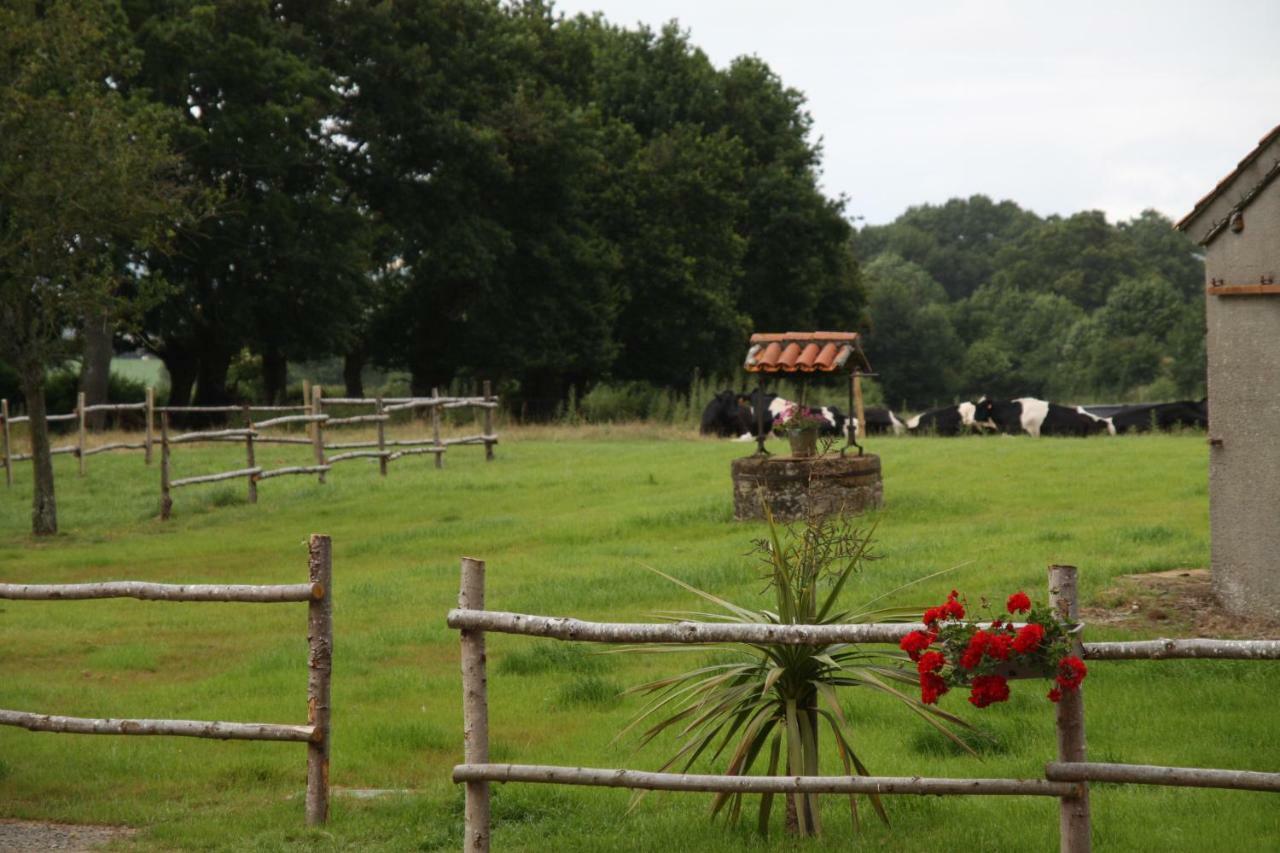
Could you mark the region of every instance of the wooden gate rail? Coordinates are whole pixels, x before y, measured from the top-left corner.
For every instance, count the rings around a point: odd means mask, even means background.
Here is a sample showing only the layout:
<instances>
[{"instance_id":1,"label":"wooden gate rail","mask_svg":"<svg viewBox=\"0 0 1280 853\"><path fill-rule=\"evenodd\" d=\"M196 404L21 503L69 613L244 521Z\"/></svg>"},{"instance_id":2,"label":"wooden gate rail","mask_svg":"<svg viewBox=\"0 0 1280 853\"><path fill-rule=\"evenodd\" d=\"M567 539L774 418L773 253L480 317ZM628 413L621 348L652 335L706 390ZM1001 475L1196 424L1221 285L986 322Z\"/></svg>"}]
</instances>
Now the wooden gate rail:
<instances>
[{"instance_id":1,"label":"wooden gate rail","mask_svg":"<svg viewBox=\"0 0 1280 853\"><path fill-rule=\"evenodd\" d=\"M1065 691L1055 707L1059 760L1047 764L1044 779L975 779L855 776L851 777L739 776L657 773L631 770L489 763L487 679L485 631L584 642L643 644L777 643L803 645L842 643L897 644L906 634L926 628L922 623L807 625L677 622L653 624L592 622L570 618L484 610L484 562L463 557L458 607L447 614L448 627L460 630L463 697L464 763L454 767L452 780L466 785L464 846L467 851L487 851L490 843L489 783L493 781L562 784L660 790L765 793L805 792L946 795L1022 795L1059 797L1060 849L1072 853L1092 850L1089 781L1280 791L1280 773L1097 763L1086 761L1083 690ZM1280 660L1280 640L1164 639L1134 642L1082 643L1079 628L1074 631L1075 653L1091 660L1153 660L1186 659ZM1069 566L1049 566L1049 605L1067 621L1079 625L1076 567Z\"/></svg>"},{"instance_id":2,"label":"wooden gate rail","mask_svg":"<svg viewBox=\"0 0 1280 853\"><path fill-rule=\"evenodd\" d=\"M308 721L306 725L158 719L100 719L50 715L0 709L0 724L25 728L31 731L63 733L178 736L234 740L305 742L307 746L306 824L312 826L327 822L329 802L330 694L333 641L332 618L332 557L330 536L312 533L308 544L309 583L281 585L182 585L127 581L72 584L0 584L0 599L61 601L128 597L154 601L270 603L308 602Z\"/></svg>"}]
</instances>

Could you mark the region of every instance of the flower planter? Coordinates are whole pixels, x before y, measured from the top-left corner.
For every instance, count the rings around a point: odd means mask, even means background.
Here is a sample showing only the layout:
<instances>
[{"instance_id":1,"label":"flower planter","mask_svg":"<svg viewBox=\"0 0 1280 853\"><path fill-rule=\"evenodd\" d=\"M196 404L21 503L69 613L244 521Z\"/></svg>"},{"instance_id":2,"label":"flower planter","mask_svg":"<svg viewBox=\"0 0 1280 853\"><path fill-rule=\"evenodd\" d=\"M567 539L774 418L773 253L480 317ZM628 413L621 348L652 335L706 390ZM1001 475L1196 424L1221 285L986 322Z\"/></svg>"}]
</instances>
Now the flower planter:
<instances>
[{"instance_id":1,"label":"flower planter","mask_svg":"<svg viewBox=\"0 0 1280 853\"><path fill-rule=\"evenodd\" d=\"M801 458L817 456L817 449L818 429L804 429L790 432L788 436L792 456Z\"/></svg>"}]
</instances>

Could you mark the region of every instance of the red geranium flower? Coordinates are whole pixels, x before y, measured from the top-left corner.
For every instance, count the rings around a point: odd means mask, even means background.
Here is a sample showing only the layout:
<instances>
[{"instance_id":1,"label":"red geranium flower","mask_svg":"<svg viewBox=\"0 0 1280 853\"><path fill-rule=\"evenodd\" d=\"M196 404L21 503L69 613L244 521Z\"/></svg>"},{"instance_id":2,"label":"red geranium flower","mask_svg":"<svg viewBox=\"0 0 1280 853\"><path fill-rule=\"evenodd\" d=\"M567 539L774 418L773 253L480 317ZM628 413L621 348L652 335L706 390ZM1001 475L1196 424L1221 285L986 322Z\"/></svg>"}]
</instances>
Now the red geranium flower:
<instances>
[{"instance_id":1,"label":"red geranium flower","mask_svg":"<svg viewBox=\"0 0 1280 853\"><path fill-rule=\"evenodd\" d=\"M950 618L958 620L963 619L965 615L965 610L958 600L958 592L953 589L948 596L942 608L946 615Z\"/></svg>"},{"instance_id":2,"label":"red geranium flower","mask_svg":"<svg viewBox=\"0 0 1280 853\"><path fill-rule=\"evenodd\" d=\"M977 630L971 638L967 647L960 657L959 664L963 669L972 669L979 665L990 637L985 631Z\"/></svg>"},{"instance_id":3,"label":"red geranium flower","mask_svg":"<svg viewBox=\"0 0 1280 853\"><path fill-rule=\"evenodd\" d=\"M932 626L941 619L945 618L945 613L943 607L931 607L926 610L923 615L922 620L926 625Z\"/></svg>"},{"instance_id":4,"label":"red geranium flower","mask_svg":"<svg viewBox=\"0 0 1280 853\"><path fill-rule=\"evenodd\" d=\"M1007 606L1008 613L1025 612L1029 612L1031 608L1031 603L1029 598L1024 592L1020 591L1008 597Z\"/></svg>"},{"instance_id":5,"label":"red geranium flower","mask_svg":"<svg viewBox=\"0 0 1280 853\"><path fill-rule=\"evenodd\" d=\"M1075 656L1069 656L1059 661L1056 682L1063 690L1073 690L1078 688L1087 674L1087 667L1081 659Z\"/></svg>"},{"instance_id":6,"label":"red geranium flower","mask_svg":"<svg viewBox=\"0 0 1280 853\"><path fill-rule=\"evenodd\" d=\"M939 697L950 690L941 676L931 672L921 674L921 701L925 704L936 704Z\"/></svg>"},{"instance_id":7,"label":"red geranium flower","mask_svg":"<svg viewBox=\"0 0 1280 853\"><path fill-rule=\"evenodd\" d=\"M1006 701L1009 697L1009 691L1007 680L1000 676L992 675L988 676L978 676L972 682L969 702L979 708L983 708L994 703Z\"/></svg>"},{"instance_id":8,"label":"red geranium flower","mask_svg":"<svg viewBox=\"0 0 1280 853\"><path fill-rule=\"evenodd\" d=\"M1047 697L1050 701L1055 703L1059 702L1062 696L1062 692L1059 688L1055 687L1048 692Z\"/></svg>"},{"instance_id":9,"label":"red geranium flower","mask_svg":"<svg viewBox=\"0 0 1280 853\"><path fill-rule=\"evenodd\" d=\"M1034 651L1042 641L1045 633L1042 625L1031 623L1020 628L1012 642L1013 649L1020 654L1028 654Z\"/></svg>"},{"instance_id":10,"label":"red geranium flower","mask_svg":"<svg viewBox=\"0 0 1280 853\"><path fill-rule=\"evenodd\" d=\"M986 647L986 654L991 657L998 660L1007 660L1009 654L1012 638L1009 634L997 634L989 635Z\"/></svg>"},{"instance_id":11,"label":"red geranium flower","mask_svg":"<svg viewBox=\"0 0 1280 853\"><path fill-rule=\"evenodd\" d=\"M940 652L934 651L924 652L919 659L917 668L919 673L923 675L927 673L936 672L942 668L945 663L945 656Z\"/></svg>"},{"instance_id":12,"label":"red geranium flower","mask_svg":"<svg viewBox=\"0 0 1280 853\"><path fill-rule=\"evenodd\" d=\"M916 630L911 632L904 636L900 643L900 649L908 653L910 659L917 662L920 658L920 654L931 645L933 637L921 631Z\"/></svg>"}]
</instances>

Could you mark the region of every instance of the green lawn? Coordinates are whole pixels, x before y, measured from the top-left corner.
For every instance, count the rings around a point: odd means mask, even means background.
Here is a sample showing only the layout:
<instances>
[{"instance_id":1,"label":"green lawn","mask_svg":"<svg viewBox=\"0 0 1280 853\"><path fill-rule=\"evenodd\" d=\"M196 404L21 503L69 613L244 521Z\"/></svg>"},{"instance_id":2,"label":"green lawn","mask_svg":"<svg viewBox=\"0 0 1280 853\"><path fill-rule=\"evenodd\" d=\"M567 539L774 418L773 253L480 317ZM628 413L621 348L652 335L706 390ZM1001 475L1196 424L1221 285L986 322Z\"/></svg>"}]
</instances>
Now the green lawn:
<instances>
[{"instance_id":1,"label":"green lawn","mask_svg":"<svg viewBox=\"0 0 1280 853\"><path fill-rule=\"evenodd\" d=\"M336 796L328 828L303 829L304 748L299 745L39 734L0 728L0 817L119 823L143 828L128 849L455 849L460 846L462 798L447 774L462 755L457 637L443 620L456 601L460 555L488 560L488 605L497 609L630 621L695 602L644 567L649 565L741 602L759 602L763 588L747 550L762 527L733 522L727 467L750 447L708 440L505 440L489 465L478 448L454 449L440 472L424 456L399 460L384 481L373 464L345 463L323 486L306 477L262 482L258 506L244 504L242 483L178 490L172 522L155 521L159 474L136 454L94 456L83 480L70 457L56 458L62 536L34 543L27 535L31 472L21 467L14 489L0 492L0 581L61 582L122 578L172 582L298 582L306 579L306 534L331 533L336 557L332 782L340 787L411 789L406 795L368 801ZM951 565L959 569L897 596L895 601L933 603L952 587L997 600L1018 588L1043 597L1048 563L1079 565L1086 601L1117 575L1208 564L1206 447L1202 435L1079 440L996 438L874 440L884 464L887 507L877 515L880 559L845 594L851 605ZM305 606L99 602L4 602L0 607L0 707L62 714L305 722ZM1268 662L1097 662L1086 683L1090 756L1098 760L1266 770L1280 768L1276 705L1280 668ZM668 743L644 751L610 739L640 705L619 690L697 659L697 655L601 656L551 640L490 636L492 760L654 769L666 757ZM652 795L629 817L625 791L510 785L495 788L495 850L794 849L777 830L768 842L706 820L709 795ZM868 768L879 775L1036 776L1055 755L1052 707L1036 682L1015 682L1012 702L977 712L955 694L942 703L978 725L981 762L874 695L844 696ZM1280 810L1267 794L1097 785L1093 792L1096 844L1102 850L1257 850L1280 838ZM884 849L1043 850L1057 848L1057 803L1044 798L888 798L892 828L865 819L862 842ZM174 477L241 466L241 450L181 448ZM802 849L845 849L851 844L846 800L824 799L825 838ZM259 449L259 464L304 463L306 448ZM1091 628L1091 640L1137 636Z\"/></svg>"}]
</instances>

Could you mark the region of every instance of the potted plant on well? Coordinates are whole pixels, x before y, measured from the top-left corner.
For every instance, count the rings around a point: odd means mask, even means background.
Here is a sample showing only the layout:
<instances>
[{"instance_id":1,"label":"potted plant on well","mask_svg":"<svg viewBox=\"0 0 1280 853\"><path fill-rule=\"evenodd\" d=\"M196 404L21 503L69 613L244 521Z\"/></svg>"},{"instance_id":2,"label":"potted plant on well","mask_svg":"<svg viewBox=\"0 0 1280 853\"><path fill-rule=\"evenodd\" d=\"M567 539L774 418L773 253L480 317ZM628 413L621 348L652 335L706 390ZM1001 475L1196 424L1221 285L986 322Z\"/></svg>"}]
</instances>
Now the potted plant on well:
<instances>
[{"instance_id":1,"label":"potted plant on well","mask_svg":"<svg viewBox=\"0 0 1280 853\"><path fill-rule=\"evenodd\" d=\"M796 457L811 457L817 455L817 442L820 429L826 422L818 412L805 406L793 403L787 405L773 423L773 433L779 437L786 437L789 441L792 455Z\"/></svg>"}]
</instances>

